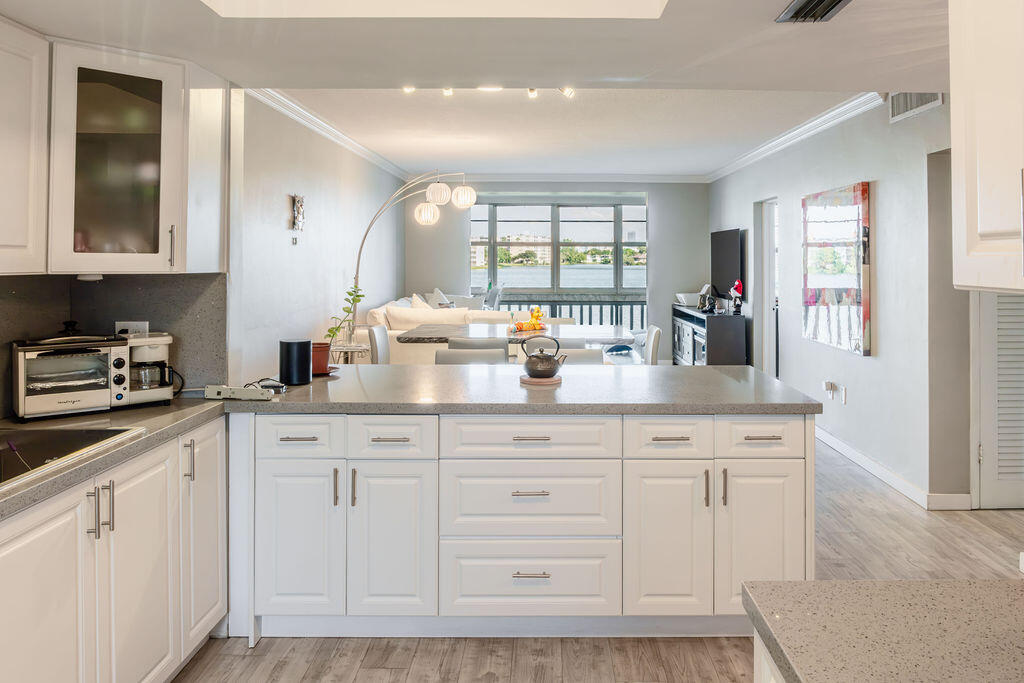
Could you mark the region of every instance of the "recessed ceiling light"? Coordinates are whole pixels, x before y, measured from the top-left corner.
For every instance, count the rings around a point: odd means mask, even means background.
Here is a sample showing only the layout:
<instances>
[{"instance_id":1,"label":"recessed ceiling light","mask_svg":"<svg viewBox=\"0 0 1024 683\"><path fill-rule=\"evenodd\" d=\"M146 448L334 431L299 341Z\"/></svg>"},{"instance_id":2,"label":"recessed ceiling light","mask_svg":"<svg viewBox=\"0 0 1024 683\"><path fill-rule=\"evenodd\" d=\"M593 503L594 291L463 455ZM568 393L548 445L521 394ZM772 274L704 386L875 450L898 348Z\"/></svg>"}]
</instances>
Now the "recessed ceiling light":
<instances>
[{"instance_id":1,"label":"recessed ceiling light","mask_svg":"<svg viewBox=\"0 0 1024 683\"><path fill-rule=\"evenodd\" d=\"M403 92L407 94L411 94L411 93L415 92L416 88L413 86L404 86L402 89Z\"/></svg>"},{"instance_id":2,"label":"recessed ceiling light","mask_svg":"<svg viewBox=\"0 0 1024 683\"><path fill-rule=\"evenodd\" d=\"M558 90L567 98L572 98L575 96L575 92L574 88L570 87L563 87Z\"/></svg>"},{"instance_id":3,"label":"recessed ceiling light","mask_svg":"<svg viewBox=\"0 0 1024 683\"><path fill-rule=\"evenodd\" d=\"M532 99L536 99L538 97L538 93L537 89L533 88L529 88L528 91L528 98Z\"/></svg>"},{"instance_id":4,"label":"recessed ceiling light","mask_svg":"<svg viewBox=\"0 0 1024 683\"><path fill-rule=\"evenodd\" d=\"M478 86L477 89L478 91L487 92L499 92L503 90L503 86Z\"/></svg>"},{"instance_id":5,"label":"recessed ceiling light","mask_svg":"<svg viewBox=\"0 0 1024 683\"><path fill-rule=\"evenodd\" d=\"M442 89L442 94L446 97L451 97L453 94L453 89L449 87L446 87Z\"/></svg>"}]
</instances>

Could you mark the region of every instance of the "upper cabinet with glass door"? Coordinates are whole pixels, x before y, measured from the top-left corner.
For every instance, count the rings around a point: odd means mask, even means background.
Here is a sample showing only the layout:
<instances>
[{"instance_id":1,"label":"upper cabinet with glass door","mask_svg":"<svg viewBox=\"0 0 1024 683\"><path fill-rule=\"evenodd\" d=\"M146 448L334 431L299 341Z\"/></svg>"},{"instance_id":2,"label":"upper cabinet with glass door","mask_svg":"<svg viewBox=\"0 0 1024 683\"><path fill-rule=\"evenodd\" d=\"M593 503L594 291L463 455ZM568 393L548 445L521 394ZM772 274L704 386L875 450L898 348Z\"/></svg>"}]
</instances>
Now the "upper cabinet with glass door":
<instances>
[{"instance_id":1,"label":"upper cabinet with glass door","mask_svg":"<svg viewBox=\"0 0 1024 683\"><path fill-rule=\"evenodd\" d=\"M185 66L124 51L57 43L53 52L49 258L51 272L80 273L161 273L182 271L183 187L185 183Z\"/></svg>"},{"instance_id":2,"label":"upper cabinet with glass door","mask_svg":"<svg viewBox=\"0 0 1024 683\"><path fill-rule=\"evenodd\" d=\"M1024 4L1019 0L986 0L981 12L977 0L949 0L951 141L952 153L953 265L954 284L957 288L999 291L1024 291L1024 232L1022 228L1022 202L1024 198L1024 29Z\"/></svg>"}]
</instances>

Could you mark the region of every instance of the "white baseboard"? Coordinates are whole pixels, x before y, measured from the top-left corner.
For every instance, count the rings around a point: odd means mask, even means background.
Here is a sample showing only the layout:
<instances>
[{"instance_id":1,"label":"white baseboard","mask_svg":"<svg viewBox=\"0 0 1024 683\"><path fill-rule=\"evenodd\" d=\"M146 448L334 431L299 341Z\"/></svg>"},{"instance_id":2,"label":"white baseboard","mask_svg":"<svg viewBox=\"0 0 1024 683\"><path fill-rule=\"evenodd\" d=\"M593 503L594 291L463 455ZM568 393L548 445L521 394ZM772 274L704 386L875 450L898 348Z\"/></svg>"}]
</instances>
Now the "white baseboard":
<instances>
[{"instance_id":1,"label":"white baseboard","mask_svg":"<svg viewBox=\"0 0 1024 683\"><path fill-rule=\"evenodd\" d=\"M911 483L824 429L819 424L815 428L816 437L829 446L923 508L930 510L971 510L971 498L969 493L957 494L946 494L928 493Z\"/></svg>"},{"instance_id":2,"label":"white baseboard","mask_svg":"<svg viewBox=\"0 0 1024 683\"><path fill-rule=\"evenodd\" d=\"M316 617L262 616L262 636L267 637L575 637L707 637L750 636L754 631L747 615L721 615L717 616L669 617L613 616L607 617L383 617L365 616L347 617L325 616Z\"/></svg>"}]
</instances>

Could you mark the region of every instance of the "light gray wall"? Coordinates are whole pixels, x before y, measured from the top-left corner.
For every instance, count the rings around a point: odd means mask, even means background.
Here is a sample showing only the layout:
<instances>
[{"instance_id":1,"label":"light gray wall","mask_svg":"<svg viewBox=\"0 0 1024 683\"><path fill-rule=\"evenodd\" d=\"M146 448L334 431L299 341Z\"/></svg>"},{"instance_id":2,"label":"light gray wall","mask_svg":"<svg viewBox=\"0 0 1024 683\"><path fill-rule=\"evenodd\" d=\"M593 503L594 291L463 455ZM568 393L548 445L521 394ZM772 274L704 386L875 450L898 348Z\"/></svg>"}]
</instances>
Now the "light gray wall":
<instances>
[{"instance_id":1,"label":"light gray wall","mask_svg":"<svg viewBox=\"0 0 1024 683\"><path fill-rule=\"evenodd\" d=\"M441 217L437 224L430 226L422 226L415 221L413 213L418 203L418 197L407 201L404 208L405 234L405 279L406 293L429 293L436 287L446 293L459 294L470 294L470 277L468 247L470 236L470 211L458 210L450 205L440 207Z\"/></svg>"},{"instance_id":2,"label":"light gray wall","mask_svg":"<svg viewBox=\"0 0 1024 683\"><path fill-rule=\"evenodd\" d=\"M402 183L394 176L255 99L234 92L233 107L229 297L229 365L232 384L278 373L278 341L291 338L322 339L333 315L339 314L354 274L356 256L363 230L379 207ZM397 297L404 291L404 222L401 210L392 210L378 221L366 242L361 269L361 285L368 297L361 305L361 319L369 308ZM291 199L294 193L305 197L305 227L296 246L291 245ZM244 130L239 139L239 121Z\"/></svg>"},{"instance_id":3,"label":"light gray wall","mask_svg":"<svg viewBox=\"0 0 1024 683\"><path fill-rule=\"evenodd\" d=\"M929 207L927 185L927 154L950 147L949 108L945 106L890 125L885 107L878 107L710 184L710 229L754 228L755 203L777 196L780 210L780 379L810 395L822 399L825 405L819 424L840 439L923 490L929 489L929 347L946 341L928 337L929 257ZM870 302L872 310L872 357L861 357L801 338L802 251L801 246L801 198L808 194L861 181L871 181L873 262ZM848 387L848 404L827 400L820 387L826 378ZM749 230L747 269L759 258L753 230ZM756 278L749 277L752 298L761 294Z\"/></svg>"},{"instance_id":4,"label":"light gray wall","mask_svg":"<svg viewBox=\"0 0 1024 683\"><path fill-rule=\"evenodd\" d=\"M709 278L708 186L704 184L660 183L469 182L480 192L512 192L528 194L615 192L646 193L648 205L648 302L649 322L664 330L658 356L664 360L671 360L671 307L676 292L695 291ZM411 291L431 291L435 285L431 282L451 282L459 288L452 291L468 291L470 278L468 256L469 227L467 214L462 214L461 223L442 230L417 225L408 214L406 224L406 281ZM442 207L442 220L454 212L448 207Z\"/></svg>"},{"instance_id":5,"label":"light gray wall","mask_svg":"<svg viewBox=\"0 0 1024 683\"><path fill-rule=\"evenodd\" d=\"M927 181L929 224L928 336L930 457L929 472L929 491L933 493L968 493L970 486L970 364L970 297L968 292L954 289L952 281L951 153L947 150L927 156Z\"/></svg>"}]
</instances>

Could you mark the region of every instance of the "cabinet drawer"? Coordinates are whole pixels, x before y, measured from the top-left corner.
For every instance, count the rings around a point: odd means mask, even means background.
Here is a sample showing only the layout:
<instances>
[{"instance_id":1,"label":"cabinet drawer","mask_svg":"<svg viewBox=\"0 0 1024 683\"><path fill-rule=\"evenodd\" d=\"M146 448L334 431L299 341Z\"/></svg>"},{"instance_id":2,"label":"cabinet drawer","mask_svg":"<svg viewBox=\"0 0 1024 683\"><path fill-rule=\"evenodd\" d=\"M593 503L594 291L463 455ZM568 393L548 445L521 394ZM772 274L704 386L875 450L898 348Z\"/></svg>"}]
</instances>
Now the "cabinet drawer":
<instances>
[{"instance_id":1,"label":"cabinet drawer","mask_svg":"<svg viewBox=\"0 0 1024 683\"><path fill-rule=\"evenodd\" d=\"M440 499L440 525L442 535L477 535L500 536L529 535L593 535L616 536L621 534L621 462L617 460L540 460L449 460L441 462Z\"/></svg>"},{"instance_id":2,"label":"cabinet drawer","mask_svg":"<svg viewBox=\"0 0 1024 683\"><path fill-rule=\"evenodd\" d=\"M440 615L445 616L471 615L476 616L617 615L621 613L621 541L616 539L596 540L559 540L441 540L440 545Z\"/></svg>"},{"instance_id":3,"label":"cabinet drawer","mask_svg":"<svg viewBox=\"0 0 1024 683\"><path fill-rule=\"evenodd\" d=\"M437 459L437 416L397 416L349 416L347 425L348 459Z\"/></svg>"},{"instance_id":4,"label":"cabinet drawer","mask_svg":"<svg viewBox=\"0 0 1024 683\"><path fill-rule=\"evenodd\" d=\"M312 458L345 458L345 416L306 415L257 415L256 420L256 435L255 452L257 458L293 457Z\"/></svg>"},{"instance_id":5,"label":"cabinet drawer","mask_svg":"<svg viewBox=\"0 0 1024 683\"><path fill-rule=\"evenodd\" d=\"M623 457L630 458L656 459L660 458L681 459L714 459L714 416L696 416L692 417L678 416L625 416L623 420Z\"/></svg>"},{"instance_id":6,"label":"cabinet drawer","mask_svg":"<svg viewBox=\"0 0 1024 683\"><path fill-rule=\"evenodd\" d=\"M715 431L715 458L754 458L759 457L782 458L804 458L804 418L797 416L744 416L740 417L716 418Z\"/></svg>"},{"instance_id":7,"label":"cabinet drawer","mask_svg":"<svg viewBox=\"0 0 1024 683\"><path fill-rule=\"evenodd\" d=\"M461 417L441 416L440 421L440 457L445 458L524 458L544 457L567 458L617 458L621 456L621 418L587 417L556 418L540 416L482 417Z\"/></svg>"}]
</instances>

